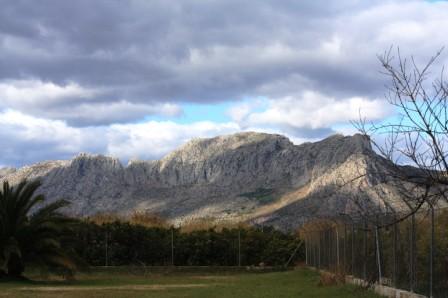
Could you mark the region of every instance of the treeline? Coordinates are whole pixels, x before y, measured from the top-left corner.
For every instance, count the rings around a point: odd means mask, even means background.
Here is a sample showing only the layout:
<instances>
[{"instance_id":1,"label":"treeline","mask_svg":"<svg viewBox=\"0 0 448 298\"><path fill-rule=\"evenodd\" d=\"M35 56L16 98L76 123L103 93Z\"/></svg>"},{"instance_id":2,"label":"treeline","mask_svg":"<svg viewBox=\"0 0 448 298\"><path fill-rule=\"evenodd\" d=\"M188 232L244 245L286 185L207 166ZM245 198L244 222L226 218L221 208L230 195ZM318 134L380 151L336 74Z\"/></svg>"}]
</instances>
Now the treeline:
<instances>
[{"instance_id":1,"label":"treeline","mask_svg":"<svg viewBox=\"0 0 448 298\"><path fill-rule=\"evenodd\" d=\"M164 226L146 226L118 220L112 222L98 223L86 220L79 224L76 231L76 242L75 249L78 255L86 261L90 266L110 266L133 265L160 266L174 265L179 266L248 266L255 265L278 266L284 265L297 246L299 241L296 235L282 232L269 227L263 229L253 227L211 228L199 230L187 231ZM291 262L304 259L304 250L300 249Z\"/></svg>"},{"instance_id":2,"label":"treeline","mask_svg":"<svg viewBox=\"0 0 448 298\"><path fill-rule=\"evenodd\" d=\"M75 272L88 266L127 266L131 265L146 266L165 266L169 265L186 266L245 266L256 265L277 266L285 264L297 246L299 241L295 235L281 232L270 228L260 229L253 227L233 226L209 227L213 220L204 220L185 227L181 230L169 227L167 222L160 218L143 213L136 213L127 218L119 217L115 215L104 215L86 219L69 218L60 212L61 207L66 207L69 203L63 200L58 200L42 206L45 197L33 195L41 185L37 179L31 182L25 180L12 188L6 180L0 190L0 280L22 280L27 266L38 268L40 272L61 274L66 278L72 278ZM303 249L292 260L292 264L297 260L303 258Z\"/></svg>"}]
</instances>

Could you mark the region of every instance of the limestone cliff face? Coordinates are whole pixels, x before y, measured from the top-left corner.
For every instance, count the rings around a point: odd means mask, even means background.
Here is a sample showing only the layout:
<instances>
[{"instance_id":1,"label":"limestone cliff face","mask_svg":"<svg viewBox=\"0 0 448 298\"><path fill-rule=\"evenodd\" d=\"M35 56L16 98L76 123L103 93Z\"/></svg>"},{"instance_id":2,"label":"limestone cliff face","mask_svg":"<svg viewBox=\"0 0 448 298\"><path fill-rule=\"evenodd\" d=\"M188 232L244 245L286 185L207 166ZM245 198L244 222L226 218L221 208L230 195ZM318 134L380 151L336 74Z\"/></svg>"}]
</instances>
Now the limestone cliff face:
<instances>
[{"instance_id":1,"label":"limestone cliff face","mask_svg":"<svg viewBox=\"0 0 448 298\"><path fill-rule=\"evenodd\" d=\"M207 217L217 220L243 220L269 223L283 227L296 226L307 212L339 211L349 207L343 198L318 198L319 191L341 177L347 179L369 169L369 160L376 156L370 146L370 141L361 135L347 137L336 135L319 142L294 145L285 136L250 132L205 139L195 139L158 161L132 161L125 167L116 159L99 155L80 154L70 161L49 161L18 169L0 169L0 179L16 183L24 178L31 179L40 178L43 183L40 189L49 199L66 198L73 202L66 212L80 217L101 212L127 213L136 210L143 210L160 215L176 223L181 223L193 219Z\"/></svg>"},{"instance_id":2,"label":"limestone cliff face","mask_svg":"<svg viewBox=\"0 0 448 298\"><path fill-rule=\"evenodd\" d=\"M9 175L13 174L16 170L15 168L11 168L8 167L4 168L0 168L0 179L5 176L8 175Z\"/></svg>"}]
</instances>

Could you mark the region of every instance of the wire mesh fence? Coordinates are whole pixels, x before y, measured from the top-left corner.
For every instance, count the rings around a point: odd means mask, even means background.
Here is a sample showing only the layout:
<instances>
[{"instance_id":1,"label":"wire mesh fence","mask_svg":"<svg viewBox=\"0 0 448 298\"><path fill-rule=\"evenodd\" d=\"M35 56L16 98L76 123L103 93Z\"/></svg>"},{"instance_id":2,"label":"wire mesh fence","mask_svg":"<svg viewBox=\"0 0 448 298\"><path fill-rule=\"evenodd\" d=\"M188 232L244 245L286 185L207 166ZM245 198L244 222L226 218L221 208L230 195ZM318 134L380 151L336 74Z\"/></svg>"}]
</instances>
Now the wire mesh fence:
<instances>
[{"instance_id":1,"label":"wire mesh fence","mask_svg":"<svg viewBox=\"0 0 448 298\"><path fill-rule=\"evenodd\" d=\"M377 283L390 286L433 297L448 297L448 234L446 230L448 222L448 209L432 209L428 208L411 215L397 222L394 218L397 214L379 215L374 221L343 215L337 217L314 219L305 224L301 230L302 236L305 240L306 263L311 266L331 271L338 274L351 275L364 280L370 284Z\"/></svg>"},{"instance_id":2,"label":"wire mesh fence","mask_svg":"<svg viewBox=\"0 0 448 298\"><path fill-rule=\"evenodd\" d=\"M78 244L74 249L90 266L124 266L133 265L156 266L261 266L272 266L281 267L287 263L292 264L304 258L303 247L298 246L301 242L297 234L283 232L270 228L264 228L252 227L224 229L218 230L214 228L184 232L179 229L171 228L146 227L118 222L99 225L91 223L85 223L81 225L77 234Z\"/></svg>"}]
</instances>

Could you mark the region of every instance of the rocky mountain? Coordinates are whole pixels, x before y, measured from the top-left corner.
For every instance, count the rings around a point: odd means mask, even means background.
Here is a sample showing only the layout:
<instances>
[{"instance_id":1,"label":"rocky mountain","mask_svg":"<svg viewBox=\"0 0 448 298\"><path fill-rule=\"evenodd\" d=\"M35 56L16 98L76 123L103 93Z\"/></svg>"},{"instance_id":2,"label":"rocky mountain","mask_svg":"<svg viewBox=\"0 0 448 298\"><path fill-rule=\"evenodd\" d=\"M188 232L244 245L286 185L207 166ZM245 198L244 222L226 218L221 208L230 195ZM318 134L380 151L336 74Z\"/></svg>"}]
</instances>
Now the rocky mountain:
<instances>
[{"instance_id":1,"label":"rocky mountain","mask_svg":"<svg viewBox=\"0 0 448 298\"><path fill-rule=\"evenodd\" d=\"M268 224L284 228L296 227L309 215L347 212L353 207L347 194L361 186L367 189L374 184L376 175L383 170L377 165L387 167L386 161L377 163L378 157L372 149L368 139L360 135L348 136L336 135L315 143L294 144L284 136L271 134L247 132L206 139L194 139L160 160L150 161L131 161L125 166L117 159L100 155L80 154L71 160L43 162L17 169L0 169L0 180L7 180L14 184L25 178L30 179L40 178L43 183L39 191L49 199L66 198L72 202L66 213L77 216L86 216L98 213L126 213L137 210L156 214L178 225L201 217L216 221L245 221ZM334 188L335 181L347 181L364 173L368 173L343 190Z\"/></svg>"}]
</instances>

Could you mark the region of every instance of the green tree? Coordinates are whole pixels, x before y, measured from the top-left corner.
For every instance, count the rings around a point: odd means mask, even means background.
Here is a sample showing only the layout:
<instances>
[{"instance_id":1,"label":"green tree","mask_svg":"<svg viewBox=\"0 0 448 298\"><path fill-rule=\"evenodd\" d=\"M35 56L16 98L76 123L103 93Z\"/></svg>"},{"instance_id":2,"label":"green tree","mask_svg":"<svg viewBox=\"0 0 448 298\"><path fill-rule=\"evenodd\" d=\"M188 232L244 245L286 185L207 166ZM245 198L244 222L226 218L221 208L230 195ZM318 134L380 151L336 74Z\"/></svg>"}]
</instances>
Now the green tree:
<instances>
[{"instance_id":1,"label":"green tree","mask_svg":"<svg viewBox=\"0 0 448 298\"><path fill-rule=\"evenodd\" d=\"M71 275L76 267L76 258L67 248L70 241L71 230L76 221L61 214L59 209L69 204L64 200L58 200L52 203L42 206L46 198L42 195L34 195L40 184L38 180L30 182L25 180L13 187L7 182L3 182L3 189L0 189L0 277L22 278L25 266L31 264L51 271L58 270Z\"/></svg>"}]
</instances>

